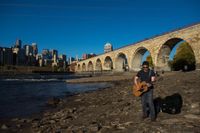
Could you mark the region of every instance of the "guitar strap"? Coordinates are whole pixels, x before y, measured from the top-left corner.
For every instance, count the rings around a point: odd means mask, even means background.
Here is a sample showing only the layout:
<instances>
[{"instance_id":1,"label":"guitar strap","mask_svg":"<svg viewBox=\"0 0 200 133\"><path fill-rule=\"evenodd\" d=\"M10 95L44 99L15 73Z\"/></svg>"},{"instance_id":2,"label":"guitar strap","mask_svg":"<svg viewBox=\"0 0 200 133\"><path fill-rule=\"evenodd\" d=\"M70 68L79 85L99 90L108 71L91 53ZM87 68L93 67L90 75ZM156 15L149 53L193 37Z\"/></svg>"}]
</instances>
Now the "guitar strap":
<instances>
[{"instance_id":1,"label":"guitar strap","mask_svg":"<svg viewBox=\"0 0 200 133\"><path fill-rule=\"evenodd\" d=\"M149 76L151 85L153 86L151 79L151 72L152 74L151 69L149 69Z\"/></svg>"},{"instance_id":2,"label":"guitar strap","mask_svg":"<svg viewBox=\"0 0 200 133\"><path fill-rule=\"evenodd\" d=\"M150 83L151 81L151 69L149 69L149 73Z\"/></svg>"}]
</instances>

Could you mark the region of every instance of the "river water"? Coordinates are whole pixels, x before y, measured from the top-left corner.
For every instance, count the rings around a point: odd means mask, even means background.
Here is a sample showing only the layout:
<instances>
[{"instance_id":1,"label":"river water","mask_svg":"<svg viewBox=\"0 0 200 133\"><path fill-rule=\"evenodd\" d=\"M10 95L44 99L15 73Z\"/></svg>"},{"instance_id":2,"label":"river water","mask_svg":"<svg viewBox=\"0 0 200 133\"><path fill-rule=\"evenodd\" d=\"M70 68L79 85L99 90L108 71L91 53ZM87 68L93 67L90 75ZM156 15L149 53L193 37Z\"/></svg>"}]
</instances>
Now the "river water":
<instances>
[{"instance_id":1,"label":"river water","mask_svg":"<svg viewBox=\"0 0 200 133\"><path fill-rule=\"evenodd\" d=\"M108 83L94 83L72 84L67 84L64 80L68 78L66 76L62 78L56 79L54 74L54 78L47 78L41 79L35 78L16 78L8 79L10 78L1 79L0 82L0 119L5 118L21 117L25 117L30 116L30 115L39 113L45 109L46 107L47 100L53 97L63 97L75 94L99 89L109 87L112 85Z\"/></svg>"}]
</instances>

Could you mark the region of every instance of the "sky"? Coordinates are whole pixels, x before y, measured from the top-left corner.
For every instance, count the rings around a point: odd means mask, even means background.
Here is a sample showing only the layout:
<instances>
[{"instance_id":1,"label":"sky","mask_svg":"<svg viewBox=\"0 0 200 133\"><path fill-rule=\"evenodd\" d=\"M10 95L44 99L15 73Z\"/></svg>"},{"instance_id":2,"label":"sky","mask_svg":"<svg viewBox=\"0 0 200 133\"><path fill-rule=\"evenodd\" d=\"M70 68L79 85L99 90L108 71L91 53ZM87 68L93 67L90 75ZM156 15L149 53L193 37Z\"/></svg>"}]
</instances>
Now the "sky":
<instances>
[{"instance_id":1,"label":"sky","mask_svg":"<svg viewBox=\"0 0 200 133\"><path fill-rule=\"evenodd\" d=\"M200 0L0 0L0 47L10 47L15 43L16 39L22 40L23 45L30 44L34 42L38 44L39 52L43 49L57 49L60 54L65 54L69 57L73 57L77 56L80 58L83 53L92 53L99 54L103 53L104 45L108 42L112 44L114 49L116 49L153 36L188 25L195 23L200 22Z\"/></svg>"}]
</instances>

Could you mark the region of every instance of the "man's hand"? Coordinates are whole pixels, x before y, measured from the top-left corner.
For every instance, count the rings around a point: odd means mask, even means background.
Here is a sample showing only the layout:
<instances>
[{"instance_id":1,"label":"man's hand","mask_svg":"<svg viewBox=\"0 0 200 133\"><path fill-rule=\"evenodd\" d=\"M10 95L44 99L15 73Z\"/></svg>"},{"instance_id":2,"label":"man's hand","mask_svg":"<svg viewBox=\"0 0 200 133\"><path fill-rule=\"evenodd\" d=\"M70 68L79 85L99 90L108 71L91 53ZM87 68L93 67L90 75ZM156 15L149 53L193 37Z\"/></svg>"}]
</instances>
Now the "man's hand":
<instances>
[{"instance_id":1,"label":"man's hand","mask_svg":"<svg viewBox=\"0 0 200 133\"><path fill-rule=\"evenodd\" d=\"M149 83L148 84L147 82L147 86L150 87L153 85Z\"/></svg>"}]
</instances>

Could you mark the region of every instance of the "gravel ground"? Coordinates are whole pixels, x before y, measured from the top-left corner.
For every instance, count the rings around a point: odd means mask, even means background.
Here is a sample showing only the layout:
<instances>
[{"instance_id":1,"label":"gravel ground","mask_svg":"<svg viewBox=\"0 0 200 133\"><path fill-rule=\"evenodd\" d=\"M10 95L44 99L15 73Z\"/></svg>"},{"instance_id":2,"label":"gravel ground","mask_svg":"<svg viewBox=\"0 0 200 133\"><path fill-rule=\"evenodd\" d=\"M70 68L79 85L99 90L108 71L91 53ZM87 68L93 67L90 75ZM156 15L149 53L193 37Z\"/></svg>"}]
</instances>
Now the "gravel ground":
<instances>
[{"instance_id":1,"label":"gravel ground","mask_svg":"<svg viewBox=\"0 0 200 133\"><path fill-rule=\"evenodd\" d=\"M42 114L42 116L20 119L18 118L7 121L1 121L1 128L0 132L22 132L51 133L167 133L171 132L176 133L199 133L200 131L200 71L194 71L190 72L171 72L160 75L154 89L154 98L160 97L163 98L177 93L182 96L183 104L181 109L181 113L173 115L161 112L157 115L156 122L151 122L149 118L144 120L140 119L142 114L140 97L134 97L132 94L132 75L127 78L127 75L121 75L123 78L118 81L112 81L113 87L80 94L59 100L56 105L56 108L47 111ZM112 75L106 78L113 79ZM105 76L103 80L106 80Z\"/></svg>"}]
</instances>

